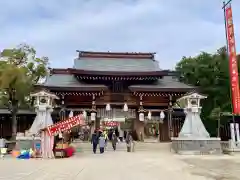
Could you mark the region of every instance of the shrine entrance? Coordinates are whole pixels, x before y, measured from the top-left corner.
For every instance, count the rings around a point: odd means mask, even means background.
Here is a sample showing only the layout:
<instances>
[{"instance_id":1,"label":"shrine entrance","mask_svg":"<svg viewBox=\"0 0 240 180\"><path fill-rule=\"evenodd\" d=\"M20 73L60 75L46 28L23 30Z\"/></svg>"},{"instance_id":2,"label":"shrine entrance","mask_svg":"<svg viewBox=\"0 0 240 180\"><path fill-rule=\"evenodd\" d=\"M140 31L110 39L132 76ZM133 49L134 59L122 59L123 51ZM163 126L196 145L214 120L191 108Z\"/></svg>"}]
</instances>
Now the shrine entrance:
<instances>
[{"instance_id":1,"label":"shrine entrance","mask_svg":"<svg viewBox=\"0 0 240 180\"><path fill-rule=\"evenodd\" d=\"M150 139L155 138L157 139L159 134L159 125L156 123L147 123L144 128L144 131L146 138L152 138Z\"/></svg>"}]
</instances>

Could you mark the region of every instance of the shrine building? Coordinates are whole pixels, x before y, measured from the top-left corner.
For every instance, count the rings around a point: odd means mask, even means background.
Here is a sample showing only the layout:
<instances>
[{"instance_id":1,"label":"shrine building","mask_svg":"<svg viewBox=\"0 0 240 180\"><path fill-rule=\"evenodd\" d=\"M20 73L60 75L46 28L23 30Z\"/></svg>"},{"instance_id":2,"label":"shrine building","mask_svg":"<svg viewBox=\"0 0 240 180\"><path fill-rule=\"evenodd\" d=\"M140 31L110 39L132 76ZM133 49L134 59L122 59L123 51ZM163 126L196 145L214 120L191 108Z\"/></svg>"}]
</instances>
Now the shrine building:
<instances>
[{"instance_id":1,"label":"shrine building","mask_svg":"<svg viewBox=\"0 0 240 180\"><path fill-rule=\"evenodd\" d=\"M86 122L93 128L105 128L115 126L124 131L133 131L138 138L155 136L155 131L159 132L160 141L168 141L172 137L178 135L185 116L181 109L175 109L173 106L177 99L184 95L184 94L193 90L193 87L189 86L178 81L176 72L168 70L163 70L159 67L159 63L155 58L155 53L136 53L100 52L78 51L78 56L74 61L74 66L63 69L52 69L44 84L39 86L56 94L61 99L57 102L57 106L67 111L72 110L74 114L83 113L87 114Z\"/></svg>"}]
</instances>

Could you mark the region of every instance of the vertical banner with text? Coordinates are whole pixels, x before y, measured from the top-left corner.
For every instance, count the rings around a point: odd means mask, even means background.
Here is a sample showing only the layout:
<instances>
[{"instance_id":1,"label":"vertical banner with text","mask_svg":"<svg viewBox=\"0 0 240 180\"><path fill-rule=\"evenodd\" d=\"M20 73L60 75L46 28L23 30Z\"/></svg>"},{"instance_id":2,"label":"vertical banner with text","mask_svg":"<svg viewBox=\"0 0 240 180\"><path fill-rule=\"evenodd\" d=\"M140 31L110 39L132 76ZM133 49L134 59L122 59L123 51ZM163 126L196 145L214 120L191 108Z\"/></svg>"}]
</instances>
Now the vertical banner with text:
<instances>
[{"instance_id":1,"label":"vertical banner with text","mask_svg":"<svg viewBox=\"0 0 240 180\"><path fill-rule=\"evenodd\" d=\"M229 64L230 80L231 86L232 100L233 114L240 114L240 103L239 86L238 67L237 61L236 50L234 32L233 20L232 15L232 10L231 6L227 6L225 10L226 26L227 37L228 45Z\"/></svg>"}]
</instances>

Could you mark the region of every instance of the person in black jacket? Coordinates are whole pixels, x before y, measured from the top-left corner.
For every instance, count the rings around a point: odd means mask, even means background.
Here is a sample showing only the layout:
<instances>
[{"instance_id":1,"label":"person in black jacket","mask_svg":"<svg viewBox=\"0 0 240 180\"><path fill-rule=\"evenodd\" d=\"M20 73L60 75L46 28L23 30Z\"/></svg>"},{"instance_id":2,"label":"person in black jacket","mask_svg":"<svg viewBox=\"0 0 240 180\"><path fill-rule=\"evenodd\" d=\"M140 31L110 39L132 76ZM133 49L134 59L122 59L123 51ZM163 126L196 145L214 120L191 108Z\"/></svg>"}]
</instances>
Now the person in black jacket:
<instances>
[{"instance_id":1,"label":"person in black jacket","mask_svg":"<svg viewBox=\"0 0 240 180\"><path fill-rule=\"evenodd\" d=\"M93 153L96 154L96 153L98 142L99 137L98 136L96 131L94 131L93 135L92 133L91 143L93 146Z\"/></svg>"}]
</instances>

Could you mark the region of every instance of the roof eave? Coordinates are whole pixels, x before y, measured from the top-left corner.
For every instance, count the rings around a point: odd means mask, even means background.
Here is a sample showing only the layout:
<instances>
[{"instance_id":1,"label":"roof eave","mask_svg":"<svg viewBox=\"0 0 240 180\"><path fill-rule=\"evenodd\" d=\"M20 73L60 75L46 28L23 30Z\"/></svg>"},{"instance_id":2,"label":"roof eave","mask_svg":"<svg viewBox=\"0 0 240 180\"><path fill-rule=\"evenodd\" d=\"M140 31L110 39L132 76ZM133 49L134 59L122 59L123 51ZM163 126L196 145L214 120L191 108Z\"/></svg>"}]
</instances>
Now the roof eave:
<instances>
[{"instance_id":1,"label":"roof eave","mask_svg":"<svg viewBox=\"0 0 240 180\"><path fill-rule=\"evenodd\" d=\"M153 87L155 88L147 87L129 87L129 89L133 92L183 92L185 93L190 92L196 89L194 87L192 88L193 87L187 88L177 88L179 87L173 88L169 88Z\"/></svg>"},{"instance_id":2,"label":"roof eave","mask_svg":"<svg viewBox=\"0 0 240 180\"><path fill-rule=\"evenodd\" d=\"M157 71L144 71L134 72L130 72L124 71L126 72L120 71L96 71L80 69L75 69L71 68L73 69L68 69L68 71L75 75L93 75L110 76L175 76L176 74L176 72L167 70Z\"/></svg>"},{"instance_id":3,"label":"roof eave","mask_svg":"<svg viewBox=\"0 0 240 180\"><path fill-rule=\"evenodd\" d=\"M47 89L54 91L66 91L70 92L74 91L79 92L94 91L98 92L99 91L103 91L107 90L107 86L102 85L100 86L90 86L74 87L67 87L53 86L43 85L39 86L38 84L38 88L39 87Z\"/></svg>"}]
</instances>

